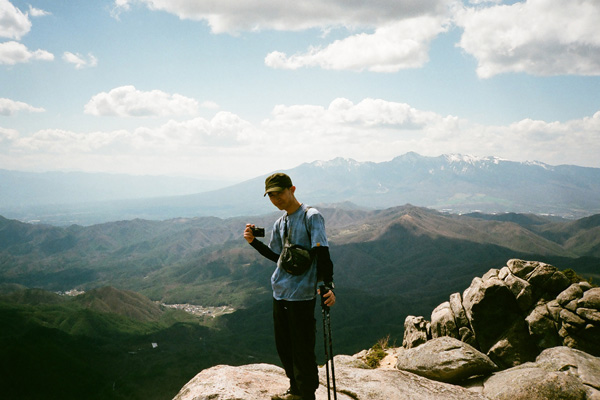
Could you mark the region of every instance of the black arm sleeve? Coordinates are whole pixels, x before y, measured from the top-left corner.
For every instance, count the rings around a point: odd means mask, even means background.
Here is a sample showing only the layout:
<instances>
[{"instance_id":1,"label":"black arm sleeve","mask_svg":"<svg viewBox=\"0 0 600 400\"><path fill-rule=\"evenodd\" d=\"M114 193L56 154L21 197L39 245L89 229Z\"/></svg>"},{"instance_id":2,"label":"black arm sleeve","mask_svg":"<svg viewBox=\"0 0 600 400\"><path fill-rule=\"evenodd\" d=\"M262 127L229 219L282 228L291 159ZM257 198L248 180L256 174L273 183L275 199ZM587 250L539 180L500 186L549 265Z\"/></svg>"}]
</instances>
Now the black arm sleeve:
<instances>
[{"instance_id":1,"label":"black arm sleeve","mask_svg":"<svg viewBox=\"0 0 600 400\"><path fill-rule=\"evenodd\" d=\"M325 246L319 246L313 248L314 251L317 258L317 271L318 279L322 281L326 284L329 284L333 282L333 264L330 257L329 248Z\"/></svg>"},{"instance_id":2,"label":"black arm sleeve","mask_svg":"<svg viewBox=\"0 0 600 400\"><path fill-rule=\"evenodd\" d=\"M279 258L279 254L278 254L274 252L265 244L259 240L255 239L249 244L254 248L262 255L268 259L274 262L277 262Z\"/></svg>"}]
</instances>

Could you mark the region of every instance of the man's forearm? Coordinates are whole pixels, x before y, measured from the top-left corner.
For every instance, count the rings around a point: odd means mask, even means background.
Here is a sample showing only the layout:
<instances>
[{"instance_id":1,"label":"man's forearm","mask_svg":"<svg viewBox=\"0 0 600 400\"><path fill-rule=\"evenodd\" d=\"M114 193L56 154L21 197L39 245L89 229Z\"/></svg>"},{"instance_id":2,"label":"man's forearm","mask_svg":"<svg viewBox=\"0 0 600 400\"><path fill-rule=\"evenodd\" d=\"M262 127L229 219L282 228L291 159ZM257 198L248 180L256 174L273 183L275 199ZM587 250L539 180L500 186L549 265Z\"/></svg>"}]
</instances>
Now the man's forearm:
<instances>
[{"instance_id":1,"label":"man's forearm","mask_svg":"<svg viewBox=\"0 0 600 400\"><path fill-rule=\"evenodd\" d=\"M268 259L274 262L277 262L279 258L279 254L278 254L274 252L265 244L259 240L255 238L251 243L250 241L250 245L254 248L262 255Z\"/></svg>"},{"instance_id":2,"label":"man's forearm","mask_svg":"<svg viewBox=\"0 0 600 400\"><path fill-rule=\"evenodd\" d=\"M314 247L315 254L317 258L317 268L318 278L324 282L327 286L333 282L333 264L330 257L329 248L324 246Z\"/></svg>"}]
</instances>

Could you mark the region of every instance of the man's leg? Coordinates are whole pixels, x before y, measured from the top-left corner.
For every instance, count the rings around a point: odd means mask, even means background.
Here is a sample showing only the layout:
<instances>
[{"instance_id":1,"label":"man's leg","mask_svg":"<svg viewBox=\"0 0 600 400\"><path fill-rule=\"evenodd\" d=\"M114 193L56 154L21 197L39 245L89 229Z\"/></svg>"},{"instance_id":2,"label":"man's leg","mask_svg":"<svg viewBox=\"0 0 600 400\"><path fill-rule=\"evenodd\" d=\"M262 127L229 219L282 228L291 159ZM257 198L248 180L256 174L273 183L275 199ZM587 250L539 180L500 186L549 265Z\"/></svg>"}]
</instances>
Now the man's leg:
<instances>
[{"instance_id":1,"label":"man's leg","mask_svg":"<svg viewBox=\"0 0 600 400\"><path fill-rule=\"evenodd\" d=\"M316 321L314 316L315 300L307 301L289 302L288 309L288 319L292 344L293 362L295 381L303 399L314 399L314 394L319 385L318 374L315 352Z\"/></svg>"},{"instance_id":2,"label":"man's leg","mask_svg":"<svg viewBox=\"0 0 600 400\"><path fill-rule=\"evenodd\" d=\"M294 369L294 364L292 336L290 330L289 315L290 313L287 301L273 299L273 312L274 328L276 348L286 374L290 381L290 392L298 394L300 389L297 387Z\"/></svg>"}]
</instances>

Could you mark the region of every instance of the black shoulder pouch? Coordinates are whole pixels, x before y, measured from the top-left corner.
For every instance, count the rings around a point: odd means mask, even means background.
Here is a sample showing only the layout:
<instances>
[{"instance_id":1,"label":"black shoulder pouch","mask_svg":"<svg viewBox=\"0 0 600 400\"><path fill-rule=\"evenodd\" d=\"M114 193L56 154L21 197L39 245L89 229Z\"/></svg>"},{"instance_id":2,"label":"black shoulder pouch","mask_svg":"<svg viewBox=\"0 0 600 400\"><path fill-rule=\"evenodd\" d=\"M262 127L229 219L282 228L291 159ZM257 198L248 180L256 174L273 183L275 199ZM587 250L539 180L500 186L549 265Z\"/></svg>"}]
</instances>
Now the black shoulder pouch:
<instances>
[{"instance_id":1,"label":"black shoulder pouch","mask_svg":"<svg viewBox=\"0 0 600 400\"><path fill-rule=\"evenodd\" d=\"M302 275L309 269L313 261L313 255L311 251L302 246L292 243L288 232L287 219L285 220L283 248L279 258L278 265L287 272L293 275ZM307 228L307 230L310 239L310 233ZM306 222L306 213L305 215L305 224Z\"/></svg>"}]
</instances>

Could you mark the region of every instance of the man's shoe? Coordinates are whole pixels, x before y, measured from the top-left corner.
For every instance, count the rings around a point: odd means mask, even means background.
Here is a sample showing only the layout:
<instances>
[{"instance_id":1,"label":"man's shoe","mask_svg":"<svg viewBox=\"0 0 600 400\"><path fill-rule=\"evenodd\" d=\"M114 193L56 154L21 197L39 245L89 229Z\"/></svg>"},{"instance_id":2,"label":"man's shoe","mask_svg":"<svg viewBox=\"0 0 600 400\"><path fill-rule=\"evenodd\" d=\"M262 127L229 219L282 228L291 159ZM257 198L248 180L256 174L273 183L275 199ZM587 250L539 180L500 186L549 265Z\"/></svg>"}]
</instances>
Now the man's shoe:
<instances>
[{"instance_id":1,"label":"man's shoe","mask_svg":"<svg viewBox=\"0 0 600 400\"><path fill-rule=\"evenodd\" d=\"M302 400L302 397L298 394L294 393L291 389L289 389L284 393L279 395L275 395L271 397L271 400Z\"/></svg>"}]
</instances>

